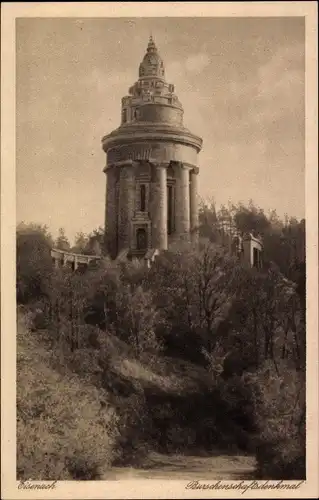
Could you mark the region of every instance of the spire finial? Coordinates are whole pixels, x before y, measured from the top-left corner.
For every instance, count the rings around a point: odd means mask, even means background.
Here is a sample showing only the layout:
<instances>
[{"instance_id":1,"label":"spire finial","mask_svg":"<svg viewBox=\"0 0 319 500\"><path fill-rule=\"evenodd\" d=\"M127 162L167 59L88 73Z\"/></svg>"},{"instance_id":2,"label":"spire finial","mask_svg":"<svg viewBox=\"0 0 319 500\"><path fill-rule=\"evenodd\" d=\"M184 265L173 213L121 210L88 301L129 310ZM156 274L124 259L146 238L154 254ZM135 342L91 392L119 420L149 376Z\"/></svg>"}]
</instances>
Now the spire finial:
<instances>
[{"instance_id":1,"label":"spire finial","mask_svg":"<svg viewBox=\"0 0 319 500\"><path fill-rule=\"evenodd\" d=\"M149 38L147 49L142 62L139 68L139 78L147 76L151 76L163 79L165 78L165 74L163 62L160 56L157 48L154 41L152 32L151 31Z\"/></svg>"},{"instance_id":2,"label":"spire finial","mask_svg":"<svg viewBox=\"0 0 319 500\"><path fill-rule=\"evenodd\" d=\"M148 48L147 46L147 51L152 51L157 50L153 37L152 32L151 32L149 37Z\"/></svg>"}]
</instances>

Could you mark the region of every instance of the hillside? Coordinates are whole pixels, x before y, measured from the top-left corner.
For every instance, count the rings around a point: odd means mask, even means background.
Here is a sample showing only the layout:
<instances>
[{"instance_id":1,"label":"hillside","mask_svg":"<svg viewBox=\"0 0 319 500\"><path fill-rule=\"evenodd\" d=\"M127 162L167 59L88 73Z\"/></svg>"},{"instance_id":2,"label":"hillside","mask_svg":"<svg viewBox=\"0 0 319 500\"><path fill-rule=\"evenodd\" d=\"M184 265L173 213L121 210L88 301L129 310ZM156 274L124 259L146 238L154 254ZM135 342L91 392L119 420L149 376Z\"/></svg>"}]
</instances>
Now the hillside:
<instances>
[{"instance_id":1,"label":"hillside","mask_svg":"<svg viewBox=\"0 0 319 500\"><path fill-rule=\"evenodd\" d=\"M110 469L117 474L127 474L131 468L146 474L156 470L180 474L183 456L186 470L216 470L217 457L252 455L256 455L258 478L303 478L305 470L305 303L300 272L300 286L292 287L282 277L285 272L273 265L262 270L250 269L243 266L221 246L204 240L196 247L183 246L161 254L149 270L133 262L111 261L104 257L96 268L79 273L52 267L49 239L46 232L32 227L17 234L18 360L18 477L94 479L105 476ZM221 468L229 471L229 461L227 457Z\"/></svg>"},{"instance_id":2,"label":"hillside","mask_svg":"<svg viewBox=\"0 0 319 500\"><path fill-rule=\"evenodd\" d=\"M58 364L54 359L54 355L43 332L31 332L28 328L25 314L18 312L17 357L17 438L18 456L17 473L19 478L46 479L99 478L101 462L107 467L111 463L115 438L112 428L117 417L113 408L109 407L101 411L101 391L64 366L63 360Z\"/></svg>"},{"instance_id":3,"label":"hillside","mask_svg":"<svg viewBox=\"0 0 319 500\"><path fill-rule=\"evenodd\" d=\"M29 315L23 307L18 310L17 402L18 424L18 476L36 479L69 478L90 479L109 476L108 470L112 464L116 466L110 477L126 474L122 466L133 465L145 471L158 469L172 475L181 474L182 457L171 456L173 448L189 455L190 467L196 471L201 463L204 469L217 467L220 474L229 474L229 469L237 471L236 458L220 457L214 467L209 455L219 455L218 445L202 454L205 447L200 438L200 433L215 432L214 421L205 419L202 426L197 420L203 417L203 397L210 392L211 381L205 370L190 363L178 361L167 357L145 365L132 356L129 346L113 336L107 335L107 344L110 355L108 373L100 372L99 376L83 364L81 371L67 361L57 346L53 346L49 332L44 329L31 331ZM243 458L240 466L251 471L253 460ZM211 406L206 404L206 412L212 420ZM203 455L197 459L191 453Z\"/></svg>"}]
</instances>

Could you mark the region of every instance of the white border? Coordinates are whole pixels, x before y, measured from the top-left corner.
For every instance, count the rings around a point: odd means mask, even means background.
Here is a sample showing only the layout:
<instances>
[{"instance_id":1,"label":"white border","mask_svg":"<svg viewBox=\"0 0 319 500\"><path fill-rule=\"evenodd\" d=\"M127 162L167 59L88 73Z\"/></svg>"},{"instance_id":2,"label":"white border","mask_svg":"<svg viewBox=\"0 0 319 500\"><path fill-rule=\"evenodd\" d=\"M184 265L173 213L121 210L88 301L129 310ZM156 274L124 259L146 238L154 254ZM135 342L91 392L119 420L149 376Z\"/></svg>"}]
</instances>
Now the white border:
<instances>
[{"instance_id":1,"label":"white border","mask_svg":"<svg viewBox=\"0 0 319 500\"><path fill-rule=\"evenodd\" d=\"M319 492L318 481L318 266L318 163L317 120L318 116L317 73L317 2L244 2L236 3L210 2L186 3L160 2L132 3L128 2L70 3L2 3L1 17L1 163L1 327L2 348L1 353L2 411L2 496L5 500L49 498L55 499L80 498L212 498L237 498L240 492L228 491L185 490L186 482L180 481L134 480L103 482L59 482L57 489L45 492L18 490L15 475L16 451L15 420L16 345L15 340L16 323L15 300L15 216L16 212L15 175L15 17L142 17L138 14L143 11L143 17L191 17L256 17L305 16L306 20L306 214L307 236L307 431L307 482L299 489L288 493L280 490L268 491L246 491L245 496L251 498L316 498Z\"/></svg>"}]
</instances>

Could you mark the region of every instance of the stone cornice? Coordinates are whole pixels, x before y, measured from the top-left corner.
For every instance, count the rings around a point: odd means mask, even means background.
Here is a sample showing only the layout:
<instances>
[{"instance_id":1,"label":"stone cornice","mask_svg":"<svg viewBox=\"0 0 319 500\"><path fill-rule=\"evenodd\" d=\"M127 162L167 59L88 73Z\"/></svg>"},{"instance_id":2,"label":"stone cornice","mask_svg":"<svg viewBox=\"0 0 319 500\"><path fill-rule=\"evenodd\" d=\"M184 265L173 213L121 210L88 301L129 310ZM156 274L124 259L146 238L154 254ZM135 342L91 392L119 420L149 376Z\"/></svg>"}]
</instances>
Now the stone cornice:
<instances>
[{"instance_id":1,"label":"stone cornice","mask_svg":"<svg viewBox=\"0 0 319 500\"><path fill-rule=\"evenodd\" d=\"M149 164L153 167L158 168L162 168L166 169L170 166L170 162L161 162L154 160L150 159L149 162Z\"/></svg>"},{"instance_id":2,"label":"stone cornice","mask_svg":"<svg viewBox=\"0 0 319 500\"><path fill-rule=\"evenodd\" d=\"M138 162L136 160L128 159L127 160L123 160L121 161L108 164L104 167L103 172L105 172L113 168L117 168L127 166L134 167L132 166Z\"/></svg>"},{"instance_id":3,"label":"stone cornice","mask_svg":"<svg viewBox=\"0 0 319 500\"><path fill-rule=\"evenodd\" d=\"M142 107L147 106L154 106L167 107L180 110L184 113L184 110L182 105L178 100L173 103L169 103L160 101L156 101L156 99L166 98L164 97L166 96L153 96L148 100L147 101L142 99L142 97L133 96L129 96L125 98L131 100L130 104L136 106ZM125 123L127 124L122 124L121 127L127 127L132 126L132 123ZM138 122L136 123L137 122L133 123L138 125ZM143 122L140 122L142 126ZM127 104L125 104L126 108ZM144 122L144 126L145 126L145 122Z\"/></svg>"},{"instance_id":4,"label":"stone cornice","mask_svg":"<svg viewBox=\"0 0 319 500\"><path fill-rule=\"evenodd\" d=\"M162 128L160 126L154 130L142 130L138 127L127 128L126 130L121 128L102 138L103 148L105 152L112 147L125 144L129 145L139 141L145 141L174 142L184 144L195 148L199 152L202 147L202 139L199 137L186 130L172 127Z\"/></svg>"},{"instance_id":5,"label":"stone cornice","mask_svg":"<svg viewBox=\"0 0 319 500\"><path fill-rule=\"evenodd\" d=\"M127 166L132 168L140 163L149 163L152 167L159 168L163 168L168 169L170 166L180 168L187 169L197 175L199 172L199 168L194 165L189 163L176 161L162 162L157 161L151 158L144 160L133 160L129 159L117 162L111 163L105 166L103 170L105 173L110 170L114 168L119 168Z\"/></svg>"}]
</instances>

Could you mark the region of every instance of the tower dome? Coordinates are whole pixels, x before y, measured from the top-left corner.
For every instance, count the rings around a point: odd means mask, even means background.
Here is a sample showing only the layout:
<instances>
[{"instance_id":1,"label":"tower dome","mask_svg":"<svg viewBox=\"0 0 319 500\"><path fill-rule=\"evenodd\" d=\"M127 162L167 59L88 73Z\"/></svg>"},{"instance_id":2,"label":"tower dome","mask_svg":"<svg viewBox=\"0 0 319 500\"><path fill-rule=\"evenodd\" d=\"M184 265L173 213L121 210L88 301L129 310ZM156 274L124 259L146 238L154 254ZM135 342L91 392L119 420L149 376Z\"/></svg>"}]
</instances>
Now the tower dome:
<instances>
[{"instance_id":1,"label":"tower dome","mask_svg":"<svg viewBox=\"0 0 319 500\"><path fill-rule=\"evenodd\" d=\"M139 78L148 77L157 77L163 79L165 78L165 74L164 65L163 61L160 56L152 36L150 37L146 53L139 67Z\"/></svg>"}]
</instances>

